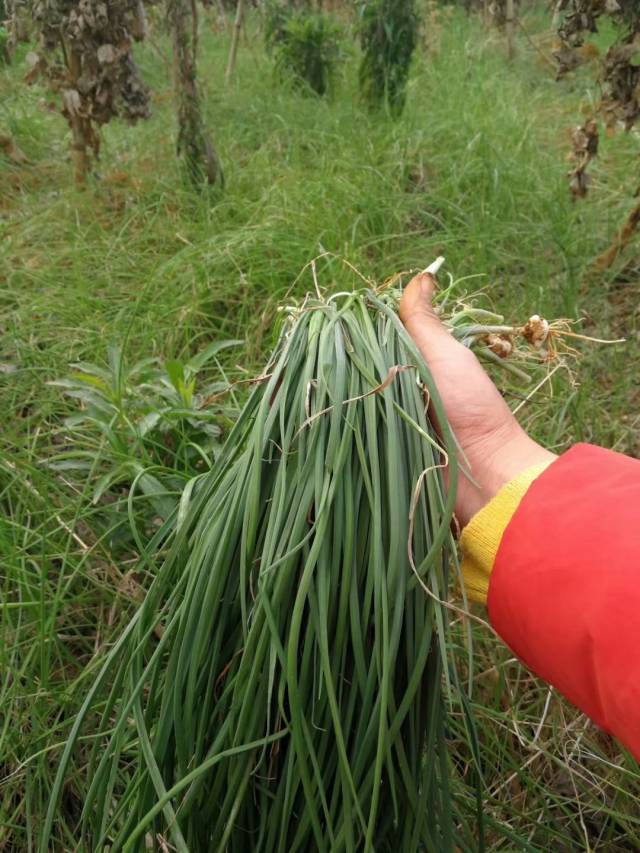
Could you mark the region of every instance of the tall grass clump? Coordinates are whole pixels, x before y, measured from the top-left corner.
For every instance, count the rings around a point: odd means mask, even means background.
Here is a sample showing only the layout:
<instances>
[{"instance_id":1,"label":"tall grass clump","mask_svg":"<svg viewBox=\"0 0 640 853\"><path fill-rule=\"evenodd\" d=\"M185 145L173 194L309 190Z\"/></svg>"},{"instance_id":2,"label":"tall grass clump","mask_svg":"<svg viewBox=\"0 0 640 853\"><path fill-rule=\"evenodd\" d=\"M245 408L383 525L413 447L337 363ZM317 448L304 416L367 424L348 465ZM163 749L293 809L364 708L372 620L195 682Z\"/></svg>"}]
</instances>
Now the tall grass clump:
<instances>
[{"instance_id":1,"label":"tall grass clump","mask_svg":"<svg viewBox=\"0 0 640 853\"><path fill-rule=\"evenodd\" d=\"M364 0L361 5L360 36L363 53L359 74L362 95L368 106L377 108L385 105L392 115L399 115L403 110L406 98L406 89L413 53L417 43L419 21L414 0Z\"/></svg>"},{"instance_id":2,"label":"tall grass clump","mask_svg":"<svg viewBox=\"0 0 640 853\"><path fill-rule=\"evenodd\" d=\"M456 680L450 657L446 598L455 551L451 529L457 474L454 443L431 375L394 312L395 296L366 289L325 298L319 293L289 311L277 345L212 470L187 490L177 515L175 540L140 610L112 650L74 725L58 774L40 850L45 851L71 753L87 715L100 708L102 718L86 770L90 783L81 818L83 837L91 850L145 850L145 837L164 838L179 851L440 850L475 849L474 809L460 810L448 792L447 715ZM449 458L449 491L445 498L442 476L443 458ZM442 428L438 437L426 413L429 404ZM109 696L99 704L100 687L110 677Z\"/></svg>"},{"instance_id":3,"label":"tall grass clump","mask_svg":"<svg viewBox=\"0 0 640 853\"><path fill-rule=\"evenodd\" d=\"M305 87L319 95L325 95L331 91L339 65L344 58L342 44L344 35L341 26L328 15L304 9L295 10L275 2L267 10L265 37L267 47L275 56L276 73L281 80L291 80L296 87Z\"/></svg>"},{"instance_id":4,"label":"tall grass clump","mask_svg":"<svg viewBox=\"0 0 640 853\"><path fill-rule=\"evenodd\" d=\"M0 65L6 64L9 60L8 51L8 34L5 21L5 14L2 2L0 2Z\"/></svg>"}]
</instances>

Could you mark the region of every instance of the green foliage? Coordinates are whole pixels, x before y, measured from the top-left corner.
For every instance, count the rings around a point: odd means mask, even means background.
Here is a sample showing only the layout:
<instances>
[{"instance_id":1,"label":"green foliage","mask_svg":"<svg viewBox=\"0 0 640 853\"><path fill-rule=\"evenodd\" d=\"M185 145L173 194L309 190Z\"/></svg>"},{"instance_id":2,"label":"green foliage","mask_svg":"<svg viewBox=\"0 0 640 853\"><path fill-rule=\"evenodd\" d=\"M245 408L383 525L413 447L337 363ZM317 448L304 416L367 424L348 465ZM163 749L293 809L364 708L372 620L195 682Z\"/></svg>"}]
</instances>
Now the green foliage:
<instances>
[{"instance_id":1,"label":"green foliage","mask_svg":"<svg viewBox=\"0 0 640 853\"><path fill-rule=\"evenodd\" d=\"M344 58L343 45L344 36L342 27L328 15L302 10L294 10L279 3L272 3L268 9L265 33L267 48L275 54L277 72L282 79L292 79L296 85L305 87L319 95L325 95L331 90L338 67Z\"/></svg>"},{"instance_id":2,"label":"green foliage","mask_svg":"<svg viewBox=\"0 0 640 853\"><path fill-rule=\"evenodd\" d=\"M287 4L281 0L272 0L266 5L265 16L265 24L264 35L267 52L272 53L279 44L286 39L286 33L287 23L293 13L293 9L291 4Z\"/></svg>"},{"instance_id":3,"label":"green foliage","mask_svg":"<svg viewBox=\"0 0 640 853\"><path fill-rule=\"evenodd\" d=\"M223 424L229 424L234 409L223 402L213 406L212 401L228 400L229 383L219 379L196 390L197 375L225 348L239 345L243 341L223 341L212 343L187 362L175 359L162 363L156 358L148 358L128 366L118 345L109 347L107 367L86 363L77 363L69 377L52 381L51 385L62 389L65 395L79 403L82 411L66 418L65 448L56 454L51 463L55 470L82 473L92 481L92 502L96 504L117 487L130 488L135 481L157 515L166 520L174 509L176 498L187 479L207 469L219 446Z\"/></svg>"},{"instance_id":4,"label":"green foliage","mask_svg":"<svg viewBox=\"0 0 640 853\"><path fill-rule=\"evenodd\" d=\"M6 5L5 0L0 0L0 65L7 63L9 60L9 33L7 28L9 13Z\"/></svg>"},{"instance_id":5,"label":"green foliage","mask_svg":"<svg viewBox=\"0 0 640 853\"><path fill-rule=\"evenodd\" d=\"M403 111L406 97L406 89L413 53L417 43L419 25L415 0L364 0L360 7L360 36L363 53L359 75L361 91L366 102L372 107L386 106L392 115L397 116Z\"/></svg>"}]
</instances>

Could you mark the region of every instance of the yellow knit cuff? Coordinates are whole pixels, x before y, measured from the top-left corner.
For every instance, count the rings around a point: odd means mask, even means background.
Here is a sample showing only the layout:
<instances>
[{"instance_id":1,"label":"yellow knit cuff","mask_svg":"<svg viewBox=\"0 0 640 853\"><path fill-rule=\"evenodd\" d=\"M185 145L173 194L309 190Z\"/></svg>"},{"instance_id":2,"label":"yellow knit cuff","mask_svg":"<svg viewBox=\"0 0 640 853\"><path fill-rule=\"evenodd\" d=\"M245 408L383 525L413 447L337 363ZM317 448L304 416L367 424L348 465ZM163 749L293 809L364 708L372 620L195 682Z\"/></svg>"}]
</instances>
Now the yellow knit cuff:
<instances>
[{"instance_id":1,"label":"yellow knit cuff","mask_svg":"<svg viewBox=\"0 0 640 853\"><path fill-rule=\"evenodd\" d=\"M520 502L535 479L547 468L550 463L541 463L526 469L503 487L492 500L473 517L463 530L460 539L462 555L461 569L464 580L467 597L472 601L486 603L491 573L502 537Z\"/></svg>"}]
</instances>

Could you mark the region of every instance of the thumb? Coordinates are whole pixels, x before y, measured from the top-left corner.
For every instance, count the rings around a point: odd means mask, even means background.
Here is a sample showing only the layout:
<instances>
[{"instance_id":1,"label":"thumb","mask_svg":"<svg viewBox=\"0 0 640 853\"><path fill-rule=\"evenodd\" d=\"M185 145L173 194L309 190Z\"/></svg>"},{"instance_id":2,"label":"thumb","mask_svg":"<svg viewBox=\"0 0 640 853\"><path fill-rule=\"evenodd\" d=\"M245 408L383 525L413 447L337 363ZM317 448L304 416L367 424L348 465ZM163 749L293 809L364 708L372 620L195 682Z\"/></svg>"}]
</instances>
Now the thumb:
<instances>
[{"instance_id":1,"label":"thumb","mask_svg":"<svg viewBox=\"0 0 640 853\"><path fill-rule=\"evenodd\" d=\"M432 301L435 290L435 281L432 275L428 273L422 273L412 278L403 292L399 308L400 317L407 330L416 343L424 358L428 361L436 356L441 356L448 351L450 347L458 347L457 343L435 312Z\"/></svg>"}]
</instances>

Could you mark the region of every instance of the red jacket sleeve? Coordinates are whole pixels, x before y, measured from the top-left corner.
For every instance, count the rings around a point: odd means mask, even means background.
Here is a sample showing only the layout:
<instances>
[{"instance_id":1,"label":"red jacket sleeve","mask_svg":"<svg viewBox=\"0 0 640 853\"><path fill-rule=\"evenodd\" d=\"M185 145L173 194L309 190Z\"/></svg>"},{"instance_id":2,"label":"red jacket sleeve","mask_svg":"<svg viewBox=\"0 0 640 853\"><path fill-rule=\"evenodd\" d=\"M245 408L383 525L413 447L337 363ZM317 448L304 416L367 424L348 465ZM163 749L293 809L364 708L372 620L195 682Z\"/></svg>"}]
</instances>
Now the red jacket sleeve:
<instances>
[{"instance_id":1,"label":"red jacket sleeve","mask_svg":"<svg viewBox=\"0 0 640 853\"><path fill-rule=\"evenodd\" d=\"M640 461L589 445L577 445L557 460L531 485L505 530L490 579L488 606L491 622L504 641L533 672L550 683L605 730L614 735L640 760Z\"/></svg>"}]
</instances>

